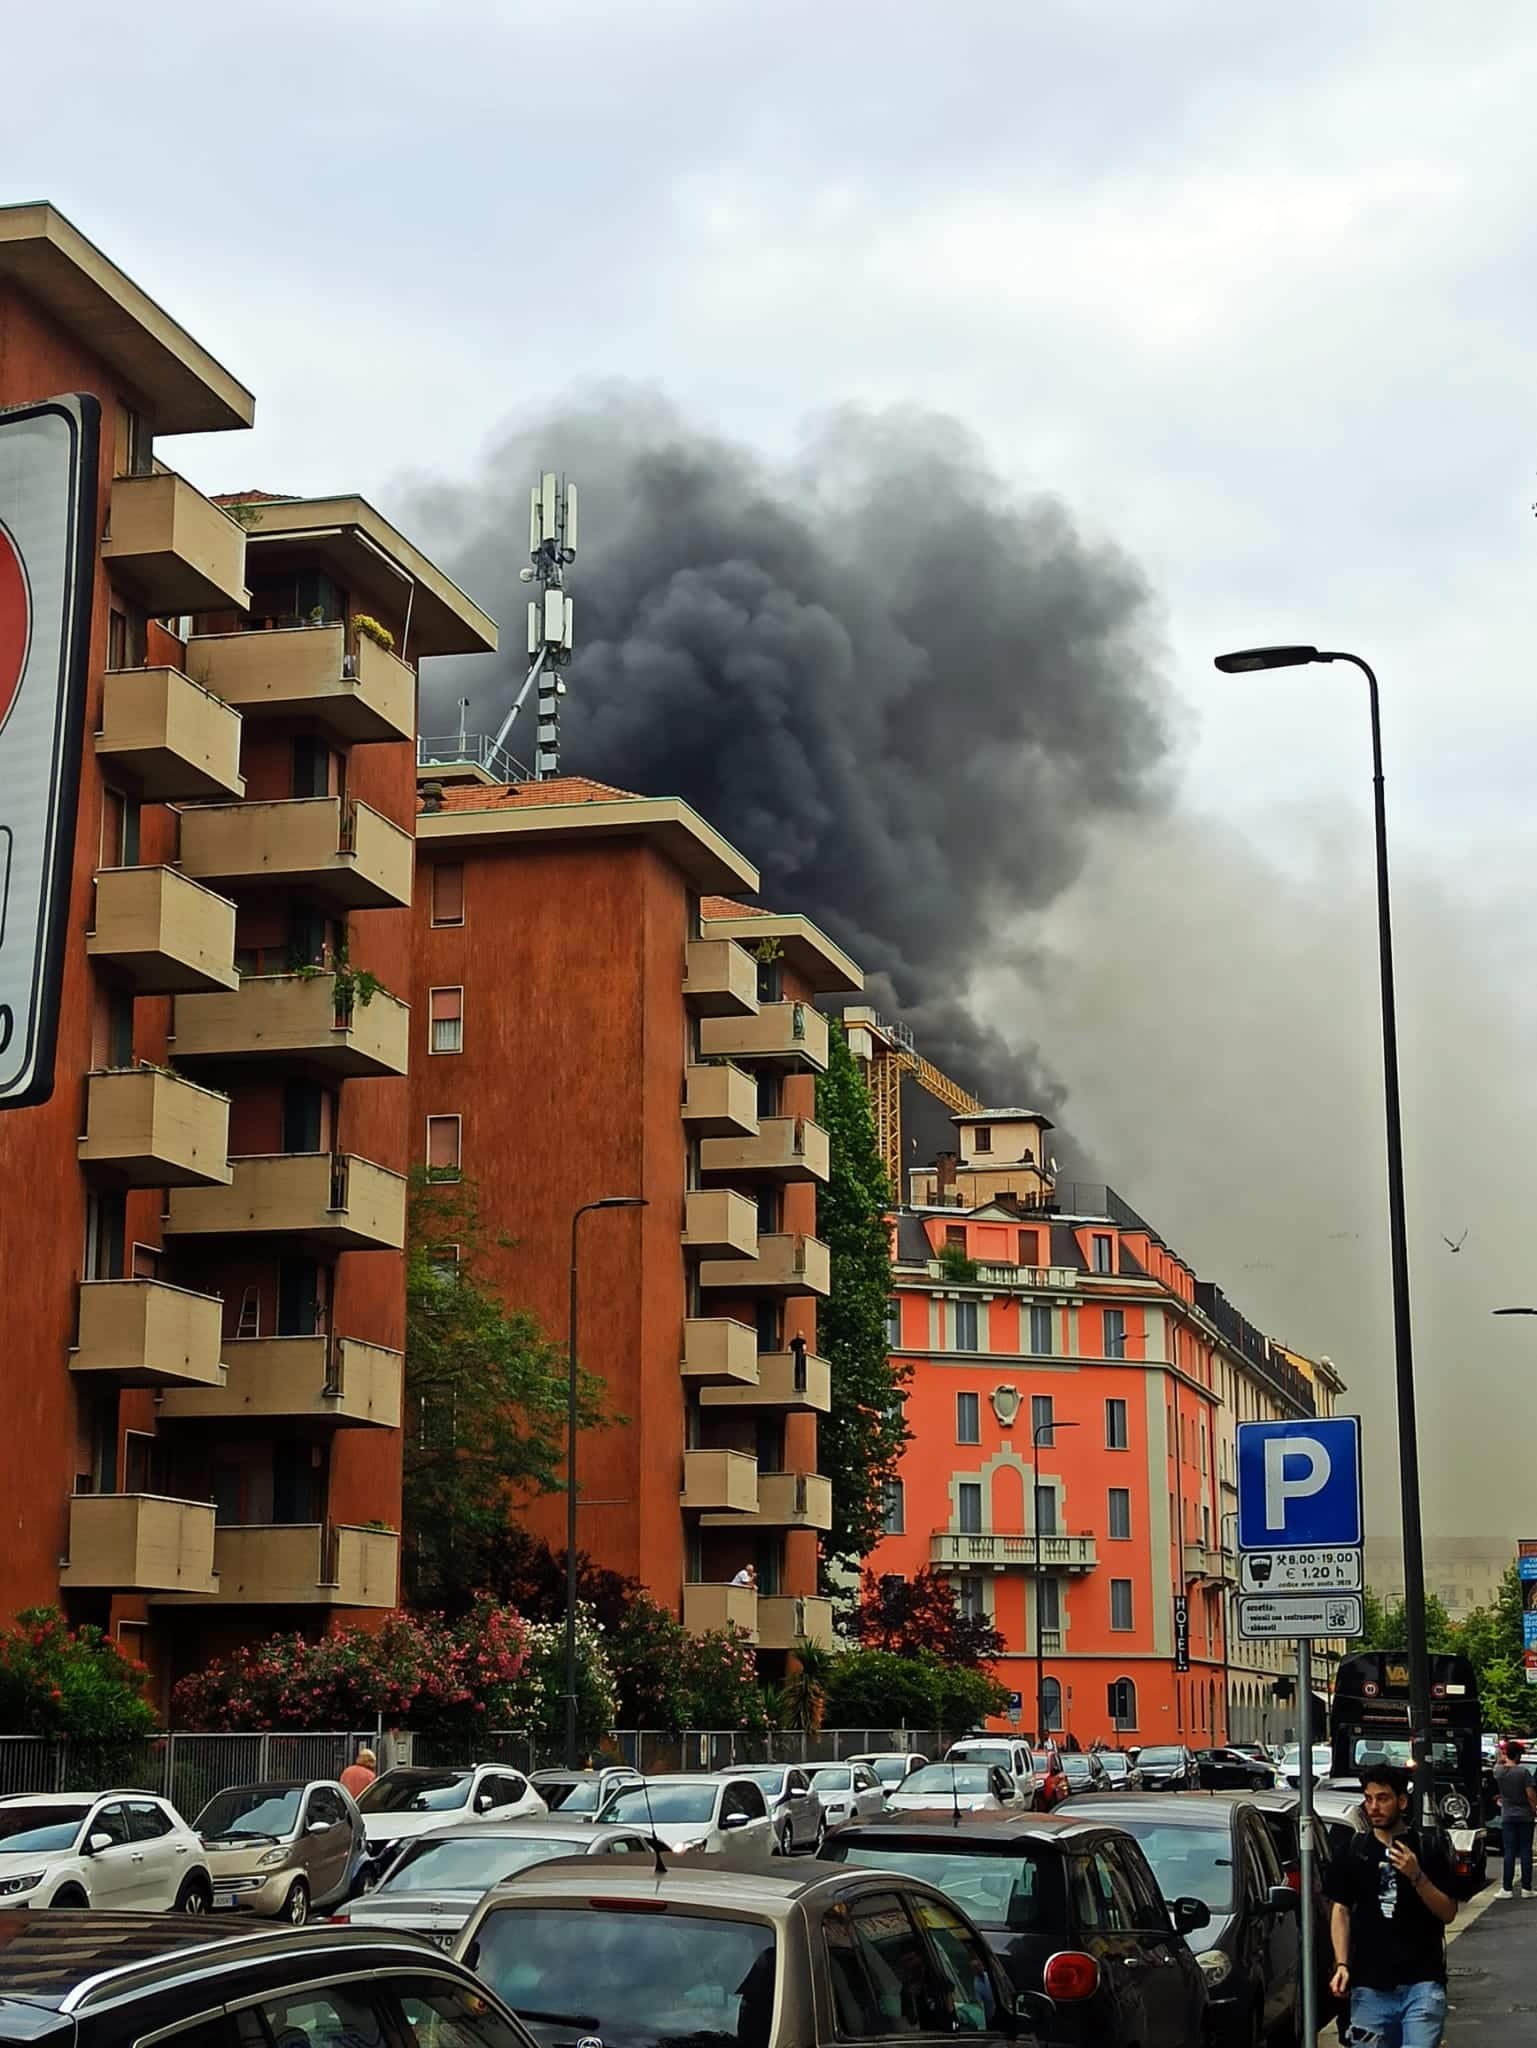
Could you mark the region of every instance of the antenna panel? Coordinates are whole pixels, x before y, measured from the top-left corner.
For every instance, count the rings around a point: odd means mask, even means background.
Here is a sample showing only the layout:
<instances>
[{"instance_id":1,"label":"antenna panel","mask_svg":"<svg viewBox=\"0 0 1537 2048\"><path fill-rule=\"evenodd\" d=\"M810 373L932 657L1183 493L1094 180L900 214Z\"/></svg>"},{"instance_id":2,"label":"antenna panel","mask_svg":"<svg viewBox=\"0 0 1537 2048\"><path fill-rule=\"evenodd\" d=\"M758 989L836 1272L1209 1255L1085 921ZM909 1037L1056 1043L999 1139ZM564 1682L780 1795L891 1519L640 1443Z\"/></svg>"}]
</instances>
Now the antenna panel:
<instances>
[{"instance_id":1,"label":"antenna panel","mask_svg":"<svg viewBox=\"0 0 1537 2048\"><path fill-rule=\"evenodd\" d=\"M527 651L531 658L538 653L543 643L542 631L541 604L539 600L530 600L527 607Z\"/></svg>"},{"instance_id":2,"label":"antenna panel","mask_svg":"<svg viewBox=\"0 0 1537 2048\"><path fill-rule=\"evenodd\" d=\"M564 546L574 554L577 546L578 525L577 488L574 484L568 484L565 493L565 514L563 534Z\"/></svg>"},{"instance_id":3,"label":"antenna panel","mask_svg":"<svg viewBox=\"0 0 1537 2048\"><path fill-rule=\"evenodd\" d=\"M557 537L558 493L558 479L556 473L552 471L543 473L540 486L541 507L540 511L541 541L554 541Z\"/></svg>"},{"instance_id":4,"label":"antenna panel","mask_svg":"<svg viewBox=\"0 0 1537 2048\"><path fill-rule=\"evenodd\" d=\"M537 554L540 544L541 495L539 485L530 486L529 551L531 557Z\"/></svg>"},{"instance_id":5,"label":"antenna panel","mask_svg":"<svg viewBox=\"0 0 1537 2048\"><path fill-rule=\"evenodd\" d=\"M557 647L563 645L566 629L566 600L562 591L557 588L548 588L544 594L543 638L547 644Z\"/></svg>"}]
</instances>

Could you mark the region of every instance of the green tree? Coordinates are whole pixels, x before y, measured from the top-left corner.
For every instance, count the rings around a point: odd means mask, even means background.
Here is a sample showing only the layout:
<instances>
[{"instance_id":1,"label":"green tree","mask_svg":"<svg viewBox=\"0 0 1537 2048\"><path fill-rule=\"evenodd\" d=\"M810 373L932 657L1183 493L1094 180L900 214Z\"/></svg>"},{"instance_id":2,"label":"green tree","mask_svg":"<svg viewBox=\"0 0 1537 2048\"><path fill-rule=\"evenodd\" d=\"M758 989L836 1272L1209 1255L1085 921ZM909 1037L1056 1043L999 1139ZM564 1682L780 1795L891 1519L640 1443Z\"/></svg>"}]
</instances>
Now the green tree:
<instances>
[{"instance_id":1,"label":"green tree","mask_svg":"<svg viewBox=\"0 0 1537 2048\"><path fill-rule=\"evenodd\" d=\"M933 1728L939 1724L939 1681L943 1668L931 1659L907 1658L883 1650L857 1650L838 1657L828 1675L825 1693L825 1721L828 1726L856 1728Z\"/></svg>"},{"instance_id":2,"label":"green tree","mask_svg":"<svg viewBox=\"0 0 1537 2048\"><path fill-rule=\"evenodd\" d=\"M882 1532L884 1495L911 1435L902 1408L911 1369L892 1362L886 1334L886 1310L891 1288L891 1261L887 1213L893 1196L877 1142L870 1100L839 1024L830 1030L829 1066L817 1085L817 1118L830 1134L830 1172L818 1195L818 1231L831 1250L831 1293L818 1310L819 1348L831 1367L831 1409L819 1425L820 1466L832 1481L834 1523L822 1542L824 1583L835 1567L857 1564L874 1548Z\"/></svg>"},{"instance_id":3,"label":"green tree","mask_svg":"<svg viewBox=\"0 0 1537 2048\"><path fill-rule=\"evenodd\" d=\"M1404 1650L1407 1646L1407 1625L1404 1601L1385 1602L1368 1588L1364 1597L1364 1632L1360 1648L1379 1650ZM1441 1600L1435 1594L1427 1592L1425 1603L1427 1651L1432 1654L1455 1653L1462 1649L1458 1631Z\"/></svg>"},{"instance_id":4,"label":"green tree","mask_svg":"<svg viewBox=\"0 0 1537 2048\"><path fill-rule=\"evenodd\" d=\"M493 1237L481 1216L474 1183L438 1179L418 1169L410 1187L406 1271L405 1409L403 1435L403 1575L411 1602L463 1613L477 1593L476 1562L520 1495L558 1490L563 1486L567 1376L565 1355L528 1311L507 1307L484 1275L488 1252L509 1240ZM582 1426L600 1423L601 1383L584 1374L580 1390Z\"/></svg>"}]
</instances>

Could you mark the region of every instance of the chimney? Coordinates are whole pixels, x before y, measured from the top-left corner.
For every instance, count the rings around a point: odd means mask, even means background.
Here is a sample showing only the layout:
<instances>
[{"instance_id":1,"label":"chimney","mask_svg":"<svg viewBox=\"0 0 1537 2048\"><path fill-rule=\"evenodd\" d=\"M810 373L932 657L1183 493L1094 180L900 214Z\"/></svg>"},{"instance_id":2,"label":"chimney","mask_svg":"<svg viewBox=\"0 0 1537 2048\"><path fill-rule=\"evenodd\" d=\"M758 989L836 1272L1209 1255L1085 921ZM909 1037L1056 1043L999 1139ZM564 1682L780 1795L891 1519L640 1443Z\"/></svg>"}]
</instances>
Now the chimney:
<instances>
[{"instance_id":1,"label":"chimney","mask_svg":"<svg viewBox=\"0 0 1537 2048\"><path fill-rule=\"evenodd\" d=\"M433 780L420 783L419 790L422 812L433 813L441 812L444 807L444 794L442 782Z\"/></svg>"},{"instance_id":2,"label":"chimney","mask_svg":"<svg viewBox=\"0 0 1537 2048\"><path fill-rule=\"evenodd\" d=\"M942 1151L937 1154L935 1165L938 1191L942 1199L946 1192L955 1189L957 1183L958 1155L955 1151Z\"/></svg>"}]
</instances>

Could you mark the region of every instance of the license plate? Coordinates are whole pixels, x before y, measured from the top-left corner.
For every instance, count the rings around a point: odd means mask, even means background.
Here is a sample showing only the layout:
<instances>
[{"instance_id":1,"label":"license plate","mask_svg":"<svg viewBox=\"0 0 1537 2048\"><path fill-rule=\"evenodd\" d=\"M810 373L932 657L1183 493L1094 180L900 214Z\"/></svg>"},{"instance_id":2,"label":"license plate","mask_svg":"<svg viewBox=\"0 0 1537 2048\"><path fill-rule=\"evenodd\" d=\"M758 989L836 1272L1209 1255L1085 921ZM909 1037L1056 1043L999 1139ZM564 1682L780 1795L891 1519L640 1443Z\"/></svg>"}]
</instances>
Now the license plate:
<instances>
[{"instance_id":1,"label":"license plate","mask_svg":"<svg viewBox=\"0 0 1537 2048\"><path fill-rule=\"evenodd\" d=\"M457 1936L450 1932L434 1932L430 1937L434 1944L445 1950L450 1950L454 1947Z\"/></svg>"},{"instance_id":2,"label":"license plate","mask_svg":"<svg viewBox=\"0 0 1537 2048\"><path fill-rule=\"evenodd\" d=\"M213 1898L213 1905L216 1910L231 1909L235 1904L235 1894L229 1891L221 1892L215 1891Z\"/></svg>"}]
</instances>

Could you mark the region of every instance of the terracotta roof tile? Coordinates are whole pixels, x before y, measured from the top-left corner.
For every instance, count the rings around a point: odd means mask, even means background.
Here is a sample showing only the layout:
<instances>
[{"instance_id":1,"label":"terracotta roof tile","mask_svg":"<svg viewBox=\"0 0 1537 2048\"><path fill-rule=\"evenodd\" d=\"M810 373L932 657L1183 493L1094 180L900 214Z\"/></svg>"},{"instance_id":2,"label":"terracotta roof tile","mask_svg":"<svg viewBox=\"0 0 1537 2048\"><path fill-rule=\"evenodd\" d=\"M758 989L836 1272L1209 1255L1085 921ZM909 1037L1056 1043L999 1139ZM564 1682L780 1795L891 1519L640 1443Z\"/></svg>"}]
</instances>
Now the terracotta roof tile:
<instances>
[{"instance_id":1,"label":"terracotta roof tile","mask_svg":"<svg viewBox=\"0 0 1537 2048\"><path fill-rule=\"evenodd\" d=\"M299 502L292 494L281 494L259 489L249 489L213 495L211 501L216 505L291 502Z\"/></svg>"},{"instance_id":2,"label":"terracotta roof tile","mask_svg":"<svg viewBox=\"0 0 1537 2048\"><path fill-rule=\"evenodd\" d=\"M778 914L764 906L739 902L722 896L712 895L701 898L701 914L706 919L720 919L747 916L772 916Z\"/></svg>"},{"instance_id":3,"label":"terracotta roof tile","mask_svg":"<svg viewBox=\"0 0 1537 2048\"><path fill-rule=\"evenodd\" d=\"M508 804L523 808L536 806L638 800L637 794L580 777L553 777L542 781L499 785L467 784L446 786L442 793L442 809L449 811L483 811Z\"/></svg>"}]
</instances>

